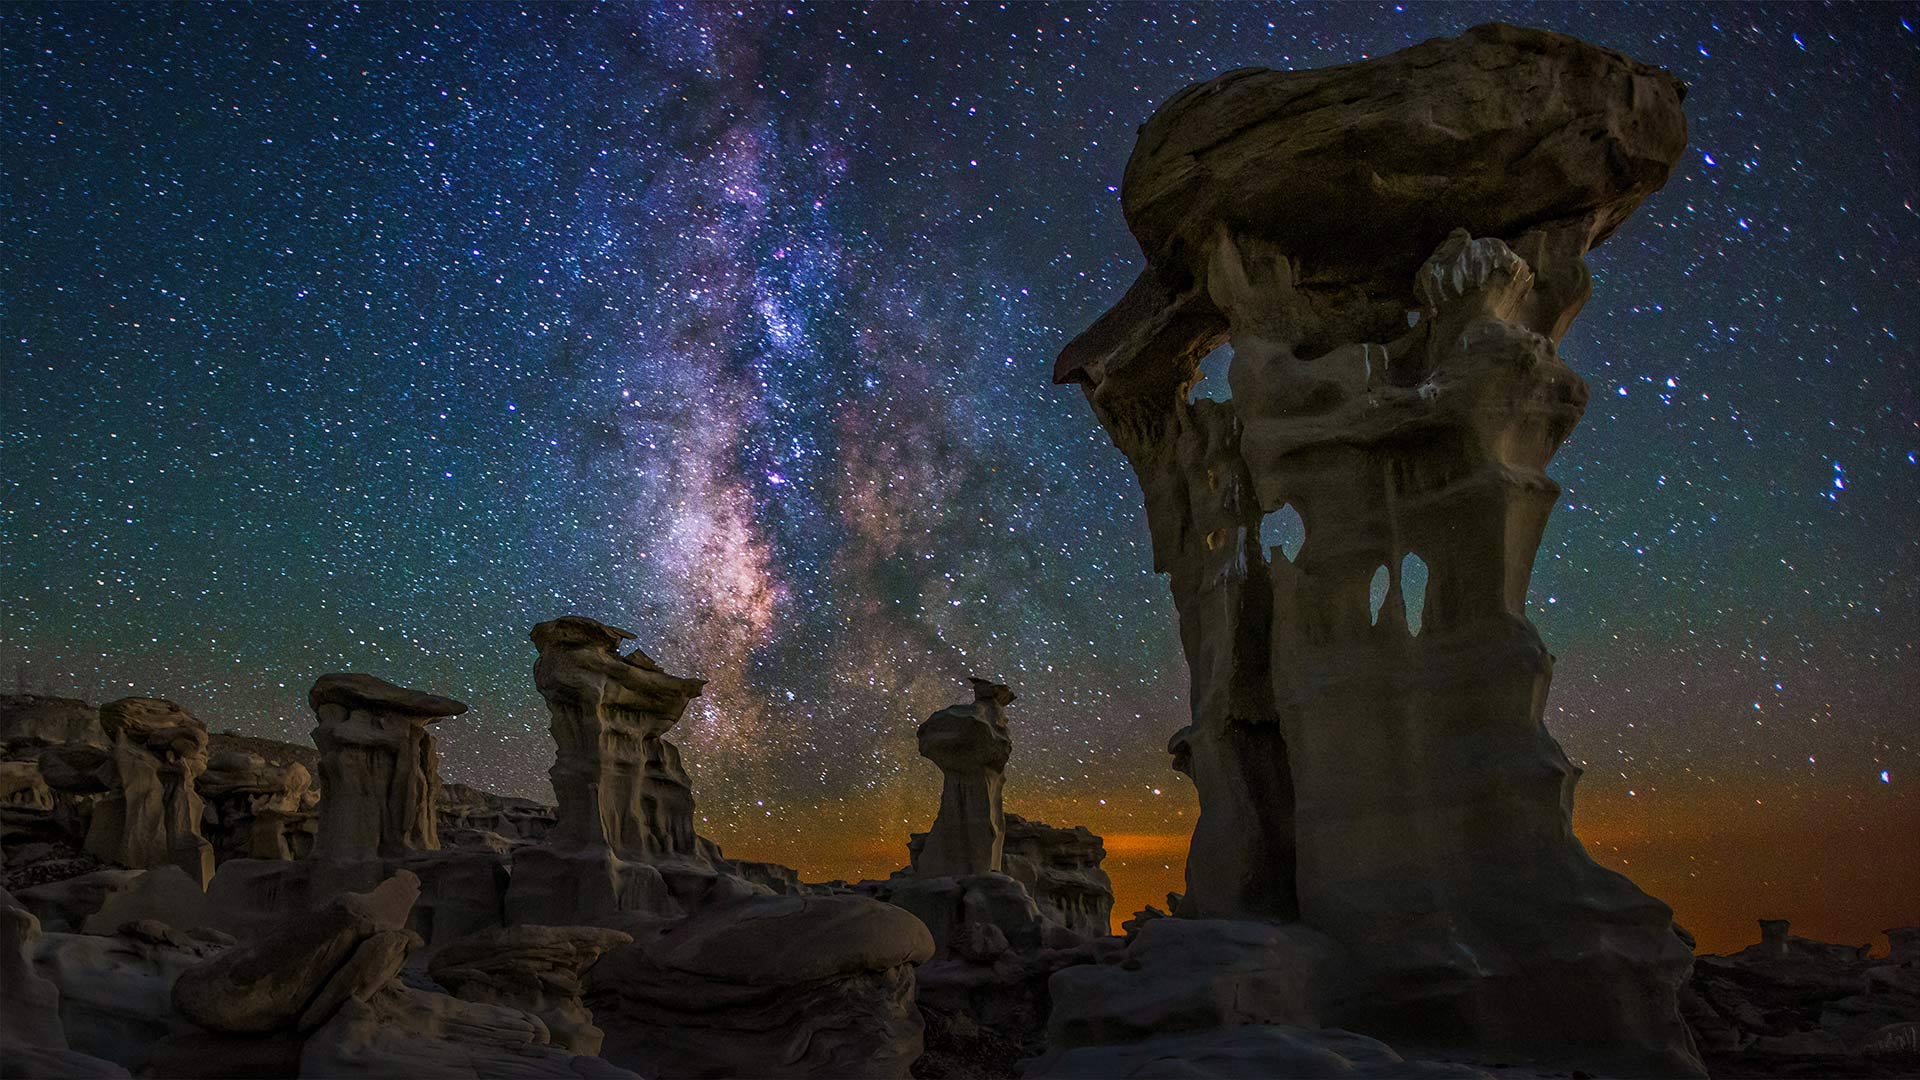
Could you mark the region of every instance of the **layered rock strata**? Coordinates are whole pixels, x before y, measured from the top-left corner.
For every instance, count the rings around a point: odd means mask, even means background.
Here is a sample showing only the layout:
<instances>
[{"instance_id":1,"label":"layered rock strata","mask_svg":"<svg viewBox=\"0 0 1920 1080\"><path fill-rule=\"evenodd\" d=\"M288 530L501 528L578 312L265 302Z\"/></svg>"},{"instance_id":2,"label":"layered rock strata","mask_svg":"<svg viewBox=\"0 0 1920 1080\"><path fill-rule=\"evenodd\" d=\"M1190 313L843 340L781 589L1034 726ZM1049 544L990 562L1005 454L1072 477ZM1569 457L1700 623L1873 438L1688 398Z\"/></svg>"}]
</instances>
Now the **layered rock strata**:
<instances>
[{"instance_id":1,"label":"layered rock strata","mask_svg":"<svg viewBox=\"0 0 1920 1080\"><path fill-rule=\"evenodd\" d=\"M744 1076L773 1078L904 1077L922 1049L922 1021L915 1003L914 965L930 958L934 945L924 924L903 910L859 896L756 897L705 908L654 936L611 951L590 973L586 1001L606 1035L603 1057L616 1064L661 1077Z\"/></svg>"},{"instance_id":2,"label":"layered rock strata","mask_svg":"<svg viewBox=\"0 0 1920 1080\"><path fill-rule=\"evenodd\" d=\"M309 702L319 722L312 735L321 753L319 765L321 795L314 859L341 862L400 857L412 851L437 850L439 845L434 807L438 788L437 754L427 725L467 712L467 705L456 700L400 687L366 674L323 674L309 691Z\"/></svg>"},{"instance_id":3,"label":"layered rock strata","mask_svg":"<svg viewBox=\"0 0 1920 1080\"><path fill-rule=\"evenodd\" d=\"M1156 568L1169 575L1192 679L1192 721L1169 745L1200 797L1181 915L1299 920L1347 948L1376 991L1353 999L1344 1021L1373 1034L1635 1074L1699 1072L1674 1000L1690 959L1670 928L1670 909L1590 859L1570 830L1574 768L1541 722L1553 660L1525 615L1532 558L1559 490L1543 469L1582 415L1588 390L1555 349L1591 289L1583 257L1664 182L1685 146L1684 86L1664 72L1558 34L1492 24L1373 60L1314 72L1236 71L1175 95L1144 126L1123 180L1122 205L1149 265L1125 298L1062 352L1055 381L1078 384L1143 486ZM1231 343L1230 401L1187 400L1200 359ZM1295 551L1278 542L1283 520L1305 531Z\"/></svg>"},{"instance_id":4,"label":"layered rock strata","mask_svg":"<svg viewBox=\"0 0 1920 1080\"><path fill-rule=\"evenodd\" d=\"M203 888L215 869L212 847L200 834L203 804L194 784L207 765L207 732L204 724L178 705L159 699L135 697L109 702L99 710L99 722L110 749L111 787L92 809L85 845L88 852L104 860L135 869L172 864L178 866Z\"/></svg>"},{"instance_id":5,"label":"layered rock strata","mask_svg":"<svg viewBox=\"0 0 1920 1080\"><path fill-rule=\"evenodd\" d=\"M1001 871L1006 828L1002 803L1004 770L1013 748L1005 717L1005 706L1016 699L1005 685L972 678L974 701L940 710L917 729L918 752L941 769L943 782L939 812L913 862L915 874L928 877L957 876Z\"/></svg>"}]
</instances>

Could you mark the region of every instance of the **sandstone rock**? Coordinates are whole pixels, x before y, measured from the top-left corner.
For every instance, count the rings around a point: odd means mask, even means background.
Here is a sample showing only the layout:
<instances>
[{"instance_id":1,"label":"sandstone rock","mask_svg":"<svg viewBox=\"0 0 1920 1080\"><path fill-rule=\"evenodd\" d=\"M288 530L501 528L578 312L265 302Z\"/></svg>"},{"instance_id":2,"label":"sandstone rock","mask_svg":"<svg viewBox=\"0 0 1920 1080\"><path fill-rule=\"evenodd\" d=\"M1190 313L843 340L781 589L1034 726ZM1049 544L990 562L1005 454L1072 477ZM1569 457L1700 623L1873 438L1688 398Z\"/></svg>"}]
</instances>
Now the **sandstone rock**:
<instances>
[{"instance_id":1,"label":"sandstone rock","mask_svg":"<svg viewBox=\"0 0 1920 1080\"><path fill-rule=\"evenodd\" d=\"M439 847L434 806L439 782L436 753L427 725L468 711L463 702L396 686L366 674L323 674L309 691L309 702L320 722L312 735L321 752L319 820L313 858L339 862L396 857L415 850L433 850Z\"/></svg>"},{"instance_id":2,"label":"sandstone rock","mask_svg":"<svg viewBox=\"0 0 1920 1080\"><path fill-rule=\"evenodd\" d=\"M197 788L207 806L207 834L220 860L231 858L288 859L302 856L289 832L312 816L307 803L313 780L305 766L297 762L272 764L260 755L242 751L225 751L211 754L206 772L201 776Z\"/></svg>"},{"instance_id":3,"label":"sandstone rock","mask_svg":"<svg viewBox=\"0 0 1920 1080\"><path fill-rule=\"evenodd\" d=\"M4 891L0 889L0 1001L6 1006L0 1013L0 1041L9 1052L17 1047L33 1046L61 1050L68 1049L60 1019L58 988L33 970L33 956L41 931L38 920Z\"/></svg>"},{"instance_id":4,"label":"sandstone rock","mask_svg":"<svg viewBox=\"0 0 1920 1080\"><path fill-rule=\"evenodd\" d=\"M598 1054L604 1033L592 1024L592 1015L583 1004L582 976L611 948L634 941L630 934L594 927L520 926L487 931L467 937L437 952L427 969L435 981L463 1000L510 1006L536 1015L546 1024L554 1046L582 1055Z\"/></svg>"},{"instance_id":5,"label":"sandstone rock","mask_svg":"<svg viewBox=\"0 0 1920 1080\"><path fill-rule=\"evenodd\" d=\"M390 983L365 1001L348 1000L325 1026L308 1038L301 1053L301 1077L351 1078L430 1077L448 1080L487 1080L553 1077L559 1080L637 1080L636 1074L592 1057L575 1055L549 1044L547 1030L539 1019L521 1010L472 1002Z\"/></svg>"},{"instance_id":6,"label":"sandstone rock","mask_svg":"<svg viewBox=\"0 0 1920 1080\"><path fill-rule=\"evenodd\" d=\"M1001 871L1005 833L1002 793L1005 765L1013 749L1003 710L1015 698L1005 685L972 678L975 701L941 710L919 726L917 733L919 752L942 769L943 783L940 809L922 847L915 853L913 868L916 875L930 877L982 874Z\"/></svg>"},{"instance_id":7,"label":"sandstone rock","mask_svg":"<svg viewBox=\"0 0 1920 1080\"><path fill-rule=\"evenodd\" d=\"M78 928L88 934L112 934L128 923L143 920L156 920L181 929L191 929L214 925L218 921L201 887L177 866L163 866L139 873L121 888L105 893L97 910L82 919Z\"/></svg>"},{"instance_id":8,"label":"sandstone rock","mask_svg":"<svg viewBox=\"0 0 1920 1080\"><path fill-rule=\"evenodd\" d=\"M109 740L101 726L97 709L80 700L33 694L0 694L0 759L27 759L36 757L43 748L73 743L88 744L103 748L108 745Z\"/></svg>"},{"instance_id":9,"label":"sandstone rock","mask_svg":"<svg viewBox=\"0 0 1920 1080\"><path fill-rule=\"evenodd\" d=\"M1326 936L1301 925L1264 922L1162 918L1144 924L1118 963L1067 967L1053 974L1050 989L1054 1007L1048 1022L1048 1046L1060 1048L1131 1042L1176 1033L1256 1025L1317 1026L1350 989L1345 977L1346 951Z\"/></svg>"},{"instance_id":10,"label":"sandstone rock","mask_svg":"<svg viewBox=\"0 0 1920 1080\"><path fill-rule=\"evenodd\" d=\"M1700 1072L1675 1000L1690 959L1665 906L1591 860L1570 830L1574 769L1541 722L1553 660L1525 616L1532 557L1559 490L1543 469L1583 413L1587 390L1555 348L1591 288L1583 256L1663 182L1685 146L1680 84L1666 74L1562 35L1495 25L1357 64L1316 72L1237 71L1173 97L1146 124L1127 171L1122 203L1150 265L1131 293L1063 352L1055 378L1078 383L1143 486L1156 568L1169 573L1192 679L1193 722L1170 741L1176 767L1192 776L1200 801L1181 916L1297 919L1343 944L1376 992L1349 998L1350 1014L1322 1019L1378 1034L1445 1032L1459 1050L1642 1075ZM1229 341L1231 402L1187 401L1199 359ZM1287 513L1305 526L1297 554L1274 547L1267 515Z\"/></svg>"},{"instance_id":11,"label":"sandstone rock","mask_svg":"<svg viewBox=\"0 0 1920 1080\"><path fill-rule=\"evenodd\" d=\"M1101 866L1106 854L1102 839L1082 826L1058 828L1007 812L1003 862L1004 872L1022 883L1048 921L1084 936L1101 936L1111 933L1111 914L1114 901L1111 880Z\"/></svg>"},{"instance_id":12,"label":"sandstone rock","mask_svg":"<svg viewBox=\"0 0 1920 1080\"><path fill-rule=\"evenodd\" d=\"M138 869L174 863L203 888L213 871L212 848L199 833L203 806L194 784L208 763L206 726L179 705L159 699L133 697L102 705L98 720L110 744L114 787L94 808L86 839L87 851L107 861Z\"/></svg>"},{"instance_id":13,"label":"sandstone rock","mask_svg":"<svg viewBox=\"0 0 1920 1080\"><path fill-rule=\"evenodd\" d=\"M185 948L150 934L107 936L43 932L34 947L34 971L59 987L61 1020L70 1048L128 1069L140 1070L155 1042L165 1035L177 1019L170 1001L175 980L202 964L219 949L203 942Z\"/></svg>"},{"instance_id":14,"label":"sandstone rock","mask_svg":"<svg viewBox=\"0 0 1920 1080\"><path fill-rule=\"evenodd\" d=\"M557 819L555 808L527 799L498 795L456 783L442 785L436 810L442 842L469 846L487 846L486 835L502 838L510 848L516 842L539 841L552 828Z\"/></svg>"},{"instance_id":15,"label":"sandstone rock","mask_svg":"<svg viewBox=\"0 0 1920 1080\"><path fill-rule=\"evenodd\" d=\"M1281 1076L1293 1080L1345 1080L1349 1078L1378 1078L1382 1080L1493 1080L1490 1073L1464 1064L1406 1060L1382 1042L1346 1031L1263 1024L1222 1030L1160 1036L1122 1045L1060 1049L1027 1063L1021 1075L1029 1080L1140 1080L1147 1078L1176 1078L1180 1080L1266 1080Z\"/></svg>"},{"instance_id":16,"label":"sandstone rock","mask_svg":"<svg viewBox=\"0 0 1920 1080\"><path fill-rule=\"evenodd\" d=\"M530 636L539 651L534 680L549 708L558 753L550 774L558 801L558 820L547 841L562 850L607 849L624 859L698 858L691 787L677 748L661 737L678 722L690 700L700 694L704 681L670 676L638 649L622 657L617 648L633 634L580 616L569 616L536 625Z\"/></svg>"},{"instance_id":17,"label":"sandstone rock","mask_svg":"<svg viewBox=\"0 0 1920 1080\"><path fill-rule=\"evenodd\" d=\"M191 1023L214 1032L249 1035L319 1024L326 1018L308 1014L316 999L340 970L354 960L363 943L385 932L402 931L420 885L417 879L403 871L366 894L343 894L318 911L299 911L285 918L275 934L265 940L232 949L217 959L190 972L173 987L172 1001L179 1014ZM355 971L375 967L378 956L371 955L355 967ZM391 938L376 950L392 944Z\"/></svg>"},{"instance_id":18,"label":"sandstone rock","mask_svg":"<svg viewBox=\"0 0 1920 1080\"><path fill-rule=\"evenodd\" d=\"M18 901L38 918L43 928L51 932L79 932L87 918L100 910L112 895L131 888L145 876L143 870L105 869L22 889L17 895Z\"/></svg>"},{"instance_id":19,"label":"sandstone rock","mask_svg":"<svg viewBox=\"0 0 1920 1080\"><path fill-rule=\"evenodd\" d=\"M898 908L858 896L757 897L704 909L650 939L612 950L590 973L587 1003L606 1034L604 1058L661 1076L904 1077L922 1047L922 1022L914 1004L913 965L931 957L934 945L922 922Z\"/></svg>"}]
</instances>

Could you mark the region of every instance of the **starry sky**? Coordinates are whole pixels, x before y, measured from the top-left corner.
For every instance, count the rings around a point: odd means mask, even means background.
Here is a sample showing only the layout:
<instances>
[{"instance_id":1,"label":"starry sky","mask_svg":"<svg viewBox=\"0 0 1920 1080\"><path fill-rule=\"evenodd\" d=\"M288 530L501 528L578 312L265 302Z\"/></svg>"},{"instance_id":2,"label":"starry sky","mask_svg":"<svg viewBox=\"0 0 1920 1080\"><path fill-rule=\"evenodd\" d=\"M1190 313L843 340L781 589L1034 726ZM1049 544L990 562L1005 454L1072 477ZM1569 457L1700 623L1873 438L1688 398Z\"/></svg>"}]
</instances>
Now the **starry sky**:
<instances>
[{"instance_id":1,"label":"starry sky","mask_svg":"<svg viewBox=\"0 0 1920 1080\"><path fill-rule=\"evenodd\" d=\"M1691 148L1667 187L1594 256L1595 296L1561 347L1595 398L1552 471L1567 489L1537 561L1532 615L1559 660L1546 722L1585 770L1575 824L1595 855L1669 901L1707 949L1739 948L1763 915L1849 942L1920 915L1920 360L1919 6L1472 5L969 6L11 5L0 8L0 542L0 680L100 700L141 692L178 700L218 729L306 741L305 689L322 671L359 670L470 701L473 711L439 729L446 778L544 799L551 749L526 633L535 622L573 612L629 628L668 670L710 680L679 729L706 831L735 855L783 861L814 878L884 876L937 807L938 772L913 753L914 725L986 674L1015 687L1009 809L1105 834L1123 915L1177 887L1195 800L1163 750L1186 711L1186 679L1165 584L1152 573L1138 488L1075 388L1049 384L1053 354L1121 294L1141 265L1116 196L1136 125L1180 87L1237 66L1314 67L1358 60L1496 19L1566 31L1669 68L1690 84ZM1197 392L1224 392L1222 356Z\"/></svg>"}]
</instances>

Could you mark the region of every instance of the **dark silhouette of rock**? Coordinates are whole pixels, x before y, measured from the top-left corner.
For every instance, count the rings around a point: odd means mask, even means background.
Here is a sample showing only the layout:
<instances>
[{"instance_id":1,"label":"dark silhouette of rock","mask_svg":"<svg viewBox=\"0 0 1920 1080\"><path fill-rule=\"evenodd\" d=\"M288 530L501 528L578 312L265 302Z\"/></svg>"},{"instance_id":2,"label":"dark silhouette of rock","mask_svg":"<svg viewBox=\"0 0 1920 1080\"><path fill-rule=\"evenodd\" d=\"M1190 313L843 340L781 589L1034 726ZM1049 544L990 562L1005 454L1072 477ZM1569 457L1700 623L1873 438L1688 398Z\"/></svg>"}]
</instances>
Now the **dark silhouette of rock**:
<instances>
[{"instance_id":1,"label":"dark silhouette of rock","mask_svg":"<svg viewBox=\"0 0 1920 1080\"><path fill-rule=\"evenodd\" d=\"M589 974L587 1002L606 1035L604 1058L655 1076L904 1077L922 1047L922 1021L914 1003L914 965L928 960L934 945L923 923L899 908L857 896L756 897L705 908L656 935L610 951Z\"/></svg>"},{"instance_id":2,"label":"dark silhouette of rock","mask_svg":"<svg viewBox=\"0 0 1920 1080\"><path fill-rule=\"evenodd\" d=\"M204 724L178 705L160 699L133 697L108 703L99 710L100 725L109 742L113 787L93 808L85 849L104 860L135 869L176 864L203 888L214 871L212 847L200 834L203 804L194 784L207 765L207 732Z\"/></svg>"},{"instance_id":3,"label":"dark silhouette of rock","mask_svg":"<svg viewBox=\"0 0 1920 1080\"><path fill-rule=\"evenodd\" d=\"M1198 1077L1251 1078L1282 1077L1295 1080L1493 1080L1492 1074L1464 1064L1406 1059L1382 1042L1347 1031L1278 1025L1250 1025L1221 1030L1160 1036L1128 1044L1059 1049L1026 1064L1022 1076L1031 1080L1118 1080L1124 1078Z\"/></svg>"},{"instance_id":4,"label":"dark silhouette of rock","mask_svg":"<svg viewBox=\"0 0 1920 1080\"><path fill-rule=\"evenodd\" d=\"M1002 800L1004 770L1012 748L1004 707L1016 698L1005 685L974 678L974 701L940 710L919 726L917 733L918 751L942 770L943 782L940 809L913 862L914 873L927 877L958 876L1001 871L1005 828Z\"/></svg>"},{"instance_id":5,"label":"dark silhouette of rock","mask_svg":"<svg viewBox=\"0 0 1920 1080\"><path fill-rule=\"evenodd\" d=\"M537 1016L547 1025L553 1045L580 1055L598 1055L604 1036L583 1002L583 976L606 951L634 940L627 933L594 927L519 926L486 931L464 938L435 953L428 970L433 979L462 1000L515 1007Z\"/></svg>"},{"instance_id":6,"label":"dark silhouette of rock","mask_svg":"<svg viewBox=\"0 0 1920 1080\"><path fill-rule=\"evenodd\" d=\"M427 725L466 712L468 706L456 700L400 687L363 674L323 674L309 691L309 702L320 722L312 735L321 752L319 820L313 854L316 859L345 862L398 857L412 851L437 850L439 845L434 807L438 786L437 755Z\"/></svg>"},{"instance_id":7,"label":"dark silhouette of rock","mask_svg":"<svg viewBox=\"0 0 1920 1080\"><path fill-rule=\"evenodd\" d=\"M1344 946L1375 989L1319 1020L1386 1037L1437 1038L1470 1052L1642 1075L1700 1072L1675 1000L1689 961L1666 906L1591 860L1571 832L1572 766L1540 721L1553 661L1525 614L1532 557L1559 490L1543 469L1582 415L1588 391L1554 347L1591 289L1582 257L1664 182L1686 142L1680 83L1665 73L1562 35L1493 24L1361 63L1313 72L1237 71L1179 93L1149 119L1127 168L1122 201L1149 265L1132 292L1062 353L1055 379L1079 384L1144 488L1156 568L1169 574L1192 679L1193 721L1169 745L1200 796L1182 916L1298 919ZM1200 358L1229 341L1231 402L1187 400ZM1274 548L1267 514L1296 514L1306 534L1296 554Z\"/></svg>"},{"instance_id":8,"label":"dark silhouette of rock","mask_svg":"<svg viewBox=\"0 0 1920 1080\"><path fill-rule=\"evenodd\" d=\"M230 858L289 859L303 856L311 845L301 828L313 818L317 800L308 768L297 762L274 764L257 754L232 750L213 753L196 787L207 806L207 833L220 861Z\"/></svg>"}]
</instances>

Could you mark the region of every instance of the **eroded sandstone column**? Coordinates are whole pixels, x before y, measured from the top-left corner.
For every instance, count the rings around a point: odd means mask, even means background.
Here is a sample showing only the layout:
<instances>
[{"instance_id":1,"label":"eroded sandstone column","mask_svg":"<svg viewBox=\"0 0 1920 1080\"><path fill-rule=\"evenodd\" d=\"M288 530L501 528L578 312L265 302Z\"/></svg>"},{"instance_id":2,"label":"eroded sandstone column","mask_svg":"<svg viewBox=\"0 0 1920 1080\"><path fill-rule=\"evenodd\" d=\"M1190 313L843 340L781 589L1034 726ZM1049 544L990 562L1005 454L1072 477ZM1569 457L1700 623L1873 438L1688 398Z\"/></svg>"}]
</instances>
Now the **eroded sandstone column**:
<instances>
[{"instance_id":1,"label":"eroded sandstone column","mask_svg":"<svg viewBox=\"0 0 1920 1080\"><path fill-rule=\"evenodd\" d=\"M939 710L917 728L918 752L936 764L944 776L939 812L913 864L917 877L963 876L1001 871L1005 830L1002 802L1004 771L1012 746L1004 708L1016 698L1005 685L973 678L975 701Z\"/></svg>"},{"instance_id":2,"label":"eroded sandstone column","mask_svg":"<svg viewBox=\"0 0 1920 1080\"><path fill-rule=\"evenodd\" d=\"M409 852L439 849L434 803L439 784L436 750L427 725L466 712L468 705L453 699L400 687L366 674L323 674L309 691L309 702L319 721L312 735L321 753L318 828L311 857L319 861L344 862L401 857Z\"/></svg>"},{"instance_id":3,"label":"eroded sandstone column","mask_svg":"<svg viewBox=\"0 0 1920 1080\"><path fill-rule=\"evenodd\" d=\"M691 785L676 747L661 737L679 721L691 699L700 694L704 681L668 675L638 648L623 656L617 649L635 635L584 617L569 616L536 625L530 636L540 652L535 668L536 685L549 706L558 753L550 773L558 803L558 821L545 841L558 849L598 848L629 858L695 857L700 853L694 830Z\"/></svg>"},{"instance_id":4,"label":"eroded sandstone column","mask_svg":"<svg viewBox=\"0 0 1920 1080\"><path fill-rule=\"evenodd\" d=\"M221 859L242 857L269 860L287 860L300 856L288 835L289 825L309 817L305 810L313 780L300 762L270 763L259 755L241 751L228 751L212 755L207 769L198 782L198 790L209 806L211 820L216 823L216 853Z\"/></svg>"},{"instance_id":5,"label":"eroded sandstone column","mask_svg":"<svg viewBox=\"0 0 1920 1080\"><path fill-rule=\"evenodd\" d=\"M1372 987L1339 1023L1382 1035L1550 1057L1639 1075L1700 1069L1673 1002L1689 961L1664 905L1592 861L1571 832L1574 769L1541 721L1553 661L1525 614L1532 559L1559 490L1543 470L1582 415L1588 391L1555 349L1591 289L1583 256L1664 183L1685 145L1684 87L1666 73L1561 35L1494 24L1366 62L1314 72L1241 70L1175 95L1143 127L1122 187L1123 208L1150 264L1124 299L1063 351L1055 381L1078 383L1143 485L1157 569L1169 574L1192 679L1193 723L1172 740L1177 767L1193 776L1202 806L1188 865L1187 915L1297 917L1352 949ZM1230 403L1187 400L1201 357L1231 342ZM1306 536L1292 557L1278 547L1267 514L1297 514Z\"/></svg>"},{"instance_id":6,"label":"eroded sandstone column","mask_svg":"<svg viewBox=\"0 0 1920 1080\"><path fill-rule=\"evenodd\" d=\"M86 839L86 849L96 856L132 868L149 868L170 864L179 866L203 889L214 870L213 850L200 833L203 805L194 783L207 766L208 737L205 724L177 704L160 699L133 697L107 703L100 708L99 723L109 744L113 786L94 808Z\"/></svg>"}]
</instances>

